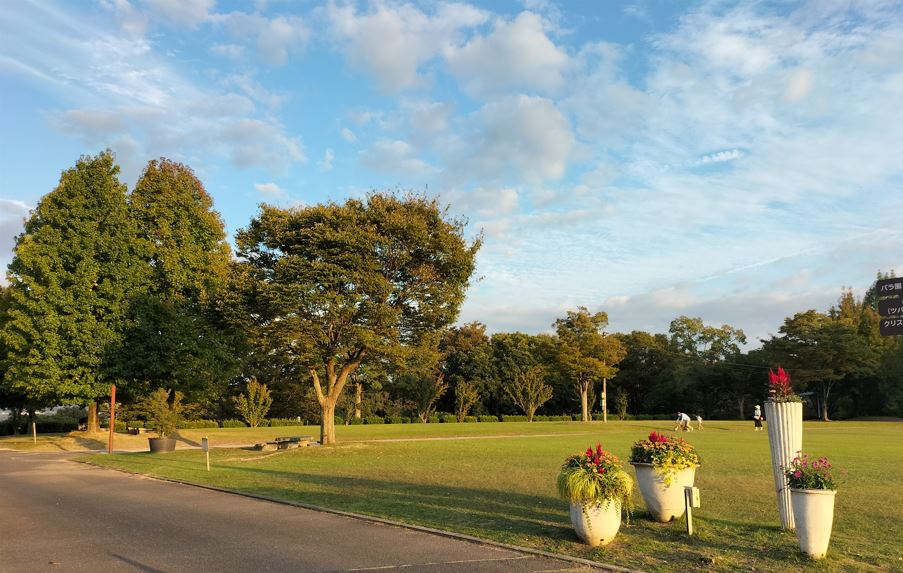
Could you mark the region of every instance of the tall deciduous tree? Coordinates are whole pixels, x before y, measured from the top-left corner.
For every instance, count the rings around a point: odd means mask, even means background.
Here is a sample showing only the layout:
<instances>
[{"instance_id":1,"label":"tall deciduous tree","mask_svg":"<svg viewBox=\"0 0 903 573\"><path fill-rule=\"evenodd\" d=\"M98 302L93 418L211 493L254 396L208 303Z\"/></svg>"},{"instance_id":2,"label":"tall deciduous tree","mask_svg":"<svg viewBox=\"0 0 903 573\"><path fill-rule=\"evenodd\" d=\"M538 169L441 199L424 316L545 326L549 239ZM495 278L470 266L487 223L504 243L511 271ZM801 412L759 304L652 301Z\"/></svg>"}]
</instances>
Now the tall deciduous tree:
<instances>
[{"instance_id":1,"label":"tall deciduous tree","mask_svg":"<svg viewBox=\"0 0 903 573\"><path fill-rule=\"evenodd\" d=\"M478 402L481 396L491 397L493 388L497 384L492 357L492 349L489 338L485 332L486 327L478 321L449 329L443 333L439 347L442 354L442 370L445 374L445 380L454 391L454 406L456 414L462 409L468 410ZM468 384L469 388L459 393L458 389L460 384ZM446 407L452 408L451 400L447 400ZM477 399L472 401L475 392ZM460 415L466 417L466 413Z\"/></svg>"},{"instance_id":2,"label":"tall deciduous tree","mask_svg":"<svg viewBox=\"0 0 903 573\"><path fill-rule=\"evenodd\" d=\"M514 403L526 414L528 421L532 423L536 410L553 397L553 388L545 382L545 374L542 367L534 366L523 372L517 373L512 380L504 386L504 391Z\"/></svg>"},{"instance_id":3,"label":"tall deciduous tree","mask_svg":"<svg viewBox=\"0 0 903 573\"><path fill-rule=\"evenodd\" d=\"M617 372L617 364L624 358L626 351L617 338L605 335L604 330L608 323L608 318L605 312L591 313L584 307L579 307L577 311L569 311L566 318L557 319L553 325L558 333L561 363L579 393L581 401L581 416L583 421L589 421L589 410L588 397L591 387L596 381L613 377Z\"/></svg>"},{"instance_id":4,"label":"tall deciduous tree","mask_svg":"<svg viewBox=\"0 0 903 573\"><path fill-rule=\"evenodd\" d=\"M263 206L260 214L236 236L239 253L254 280L247 293L260 344L277 349L308 372L321 407L321 444L335 443L334 410L350 375L366 357L399 356L404 347L418 345L425 336L446 327L455 319L471 275L480 239L468 244L463 235L464 221L450 219L438 203L420 196L373 193L364 200L351 199L342 204L330 204L292 209Z\"/></svg>"},{"instance_id":5,"label":"tall deciduous tree","mask_svg":"<svg viewBox=\"0 0 903 573\"><path fill-rule=\"evenodd\" d=\"M96 400L109 394L111 378L102 368L105 352L120 343L127 306L136 283L140 281L140 262L136 252L135 229L128 212L125 186L117 178L119 170L110 151L98 155L82 157L74 167L63 172L57 188L43 197L25 224L24 232L17 238L14 257L8 272L10 295L9 318L0 334L7 348L7 380L11 387L26 394L32 401L46 403L89 403L89 430L97 430Z\"/></svg>"},{"instance_id":6,"label":"tall deciduous tree","mask_svg":"<svg viewBox=\"0 0 903 573\"><path fill-rule=\"evenodd\" d=\"M236 373L235 331L228 329L214 311L214 294L222 291L230 273L231 257L222 219L213 208L213 200L188 166L165 159L149 162L130 197L131 212L141 244L146 283L140 295L134 297L130 309L131 325L122 348L110 360L114 370L127 381L133 394L143 394L155 388L174 388L197 400Z\"/></svg>"}]
</instances>

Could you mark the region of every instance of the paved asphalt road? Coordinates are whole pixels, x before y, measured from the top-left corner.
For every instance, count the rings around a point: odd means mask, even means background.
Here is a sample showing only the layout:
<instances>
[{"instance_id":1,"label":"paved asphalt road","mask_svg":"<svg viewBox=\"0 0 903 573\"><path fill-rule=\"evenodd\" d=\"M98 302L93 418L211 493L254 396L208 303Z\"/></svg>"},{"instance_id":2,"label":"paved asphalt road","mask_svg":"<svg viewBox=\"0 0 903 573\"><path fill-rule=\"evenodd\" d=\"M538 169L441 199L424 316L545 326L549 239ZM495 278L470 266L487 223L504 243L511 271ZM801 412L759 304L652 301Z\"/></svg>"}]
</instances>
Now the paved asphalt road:
<instances>
[{"instance_id":1,"label":"paved asphalt road","mask_svg":"<svg viewBox=\"0 0 903 573\"><path fill-rule=\"evenodd\" d=\"M0 451L0 573L56 572L147 572L327 572L354 571L388 573L576 572L592 570L582 565L395 527L101 469L69 461L69 455Z\"/></svg>"}]
</instances>

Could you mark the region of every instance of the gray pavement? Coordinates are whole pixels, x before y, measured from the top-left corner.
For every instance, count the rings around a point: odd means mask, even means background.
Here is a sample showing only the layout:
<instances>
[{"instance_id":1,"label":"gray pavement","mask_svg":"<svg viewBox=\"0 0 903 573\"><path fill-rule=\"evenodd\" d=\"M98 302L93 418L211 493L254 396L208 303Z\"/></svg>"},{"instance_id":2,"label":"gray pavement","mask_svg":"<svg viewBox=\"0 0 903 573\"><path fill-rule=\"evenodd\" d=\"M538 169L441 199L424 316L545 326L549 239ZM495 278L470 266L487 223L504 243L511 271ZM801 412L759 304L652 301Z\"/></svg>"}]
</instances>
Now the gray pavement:
<instances>
[{"instance_id":1,"label":"gray pavement","mask_svg":"<svg viewBox=\"0 0 903 573\"><path fill-rule=\"evenodd\" d=\"M0 451L0 573L63 572L329 572L352 571L388 573L578 572L594 570L584 565L387 525L121 473L72 462L69 455Z\"/></svg>"}]
</instances>

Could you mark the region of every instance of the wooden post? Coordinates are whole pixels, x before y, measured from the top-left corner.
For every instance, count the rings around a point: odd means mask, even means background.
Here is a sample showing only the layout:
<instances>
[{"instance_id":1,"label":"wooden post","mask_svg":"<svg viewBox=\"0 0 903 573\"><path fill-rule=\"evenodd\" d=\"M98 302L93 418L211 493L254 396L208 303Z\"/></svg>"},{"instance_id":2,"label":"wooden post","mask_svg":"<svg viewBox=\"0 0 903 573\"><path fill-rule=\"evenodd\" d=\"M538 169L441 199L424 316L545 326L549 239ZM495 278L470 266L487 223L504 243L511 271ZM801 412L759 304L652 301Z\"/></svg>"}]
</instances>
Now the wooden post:
<instances>
[{"instance_id":1,"label":"wooden post","mask_svg":"<svg viewBox=\"0 0 903 573\"><path fill-rule=\"evenodd\" d=\"M607 378L603 378L603 388L601 400L602 401L603 419L603 423L607 423Z\"/></svg>"},{"instance_id":2,"label":"wooden post","mask_svg":"<svg viewBox=\"0 0 903 573\"><path fill-rule=\"evenodd\" d=\"M210 469L209 446L208 436L207 438L206 436L202 438L202 449L205 453L206 459L206 468L209 473Z\"/></svg>"},{"instance_id":3,"label":"wooden post","mask_svg":"<svg viewBox=\"0 0 903 573\"><path fill-rule=\"evenodd\" d=\"M36 421L32 420L33 443L36 445L37 441L36 436Z\"/></svg>"},{"instance_id":4,"label":"wooden post","mask_svg":"<svg viewBox=\"0 0 903 573\"><path fill-rule=\"evenodd\" d=\"M699 493L698 489L692 486L685 486L684 490L685 496L685 508L687 535L693 536L692 508L700 508Z\"/></svg>"},{"instance_id":5,"label":"wooden post","mask_svg":"<svg viewBox=\"0 0 903 573\"><path fill-rule=\"evenodd\" d=\"M111 386L110 409L109 431L108 448L108 454L112 454L113 450L114 437L115 417L116 384Z\"/></svg>"}]
</instances>

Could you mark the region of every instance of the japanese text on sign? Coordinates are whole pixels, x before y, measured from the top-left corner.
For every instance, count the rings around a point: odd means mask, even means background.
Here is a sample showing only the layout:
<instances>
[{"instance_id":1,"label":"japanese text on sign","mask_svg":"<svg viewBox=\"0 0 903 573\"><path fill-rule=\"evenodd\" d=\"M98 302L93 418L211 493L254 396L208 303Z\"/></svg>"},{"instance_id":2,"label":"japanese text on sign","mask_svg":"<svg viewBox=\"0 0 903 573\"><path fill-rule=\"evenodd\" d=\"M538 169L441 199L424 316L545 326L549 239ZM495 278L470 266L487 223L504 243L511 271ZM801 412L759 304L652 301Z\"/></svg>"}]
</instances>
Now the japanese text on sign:
<instances>
[{"instance_id":1,"label":"japanese text on sign","mask_svg":"<svg viewBox=\"0 0 903 573\"><path fill-rule=\"evenodd\" d=\"M881 296L897 294L903 292L903 278L892 278L888 279L883 279L876 282L876 290L878 295Z\"/></svg>"}]
</instances>

